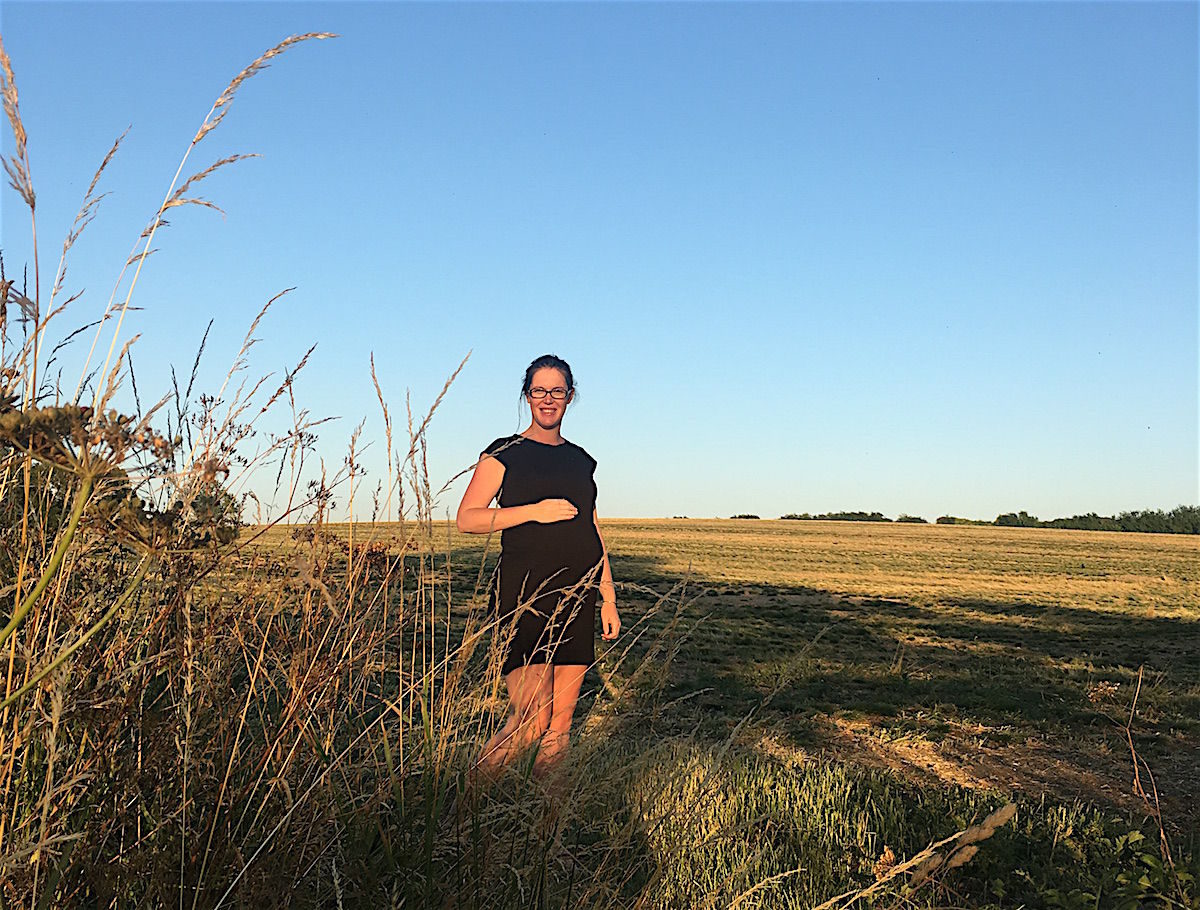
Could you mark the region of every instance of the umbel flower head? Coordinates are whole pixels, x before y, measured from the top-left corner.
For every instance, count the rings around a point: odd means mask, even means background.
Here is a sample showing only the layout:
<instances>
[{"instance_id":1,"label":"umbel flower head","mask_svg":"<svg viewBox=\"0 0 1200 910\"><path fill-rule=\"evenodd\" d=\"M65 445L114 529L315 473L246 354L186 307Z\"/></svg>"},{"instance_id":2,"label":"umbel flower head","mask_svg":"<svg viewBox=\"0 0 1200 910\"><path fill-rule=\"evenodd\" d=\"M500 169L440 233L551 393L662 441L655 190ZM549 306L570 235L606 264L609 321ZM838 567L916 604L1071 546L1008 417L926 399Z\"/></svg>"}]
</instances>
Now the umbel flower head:
<instances>
[{"instance_id":1,"label":"umbel flower head","mask_svg":"<svg viewBox=\"0 0 1200 910\"><path fill-rule=\"evenodd\" d=\"M139 420L111 410L100 412L85 406L71 405L18 409L10 396L0 400L0 446L28 454L42 463L86 479L90 493L85 525L112 535L117 542L141 552L156 551L163 547L179 550L226 545L236 538L240 524L240 508L236 499L223 488L219 478L228 475L229 467L218 458L207 458L193 467L185 486L178 489L166 508L158 508L142 499L132 486L124 465L131 459L169 466L179 439L169 441L149 427L146 419Z\"/></svg>"},{"instance_id":2,"label":"umbel flower head","mask_svg":"<svg viewBox=\"0 0 1200 910\"><path fill-rule=\"evenodd\" d=\"M228 474L228 466L212 457L194 467L187 492L180 489L166 508L158 508L138 496L123 465L136 458L143 468L156 465L166 473L180 439L168 440L148 426L148 420L77 405L19 408L13 395L0 397L0 447L28 454L40 463L70 473L86 482L88 506L84 525L111 535L116 542L143 553L166 547L185 550L226 544L235 539L240 525L240 509L235 499L220 486L219 476Z\"/></svg>"},{"instance_id":3,"label":"umbel flower head","mask_svg":"<svg viewBox=\"0 0 1200 910\"><path fill-rule=\"evenodd\" d=\"M129 458L142 455L160 463L169 461L179 440L169 441L148 426L148 420L121 415L116 410L94 411L91 407L76 405L18 408L12 395L0 399L0 444L29 454L38 461L82 475L101 477L114 472Z\"/></svg>"}]
</instances>

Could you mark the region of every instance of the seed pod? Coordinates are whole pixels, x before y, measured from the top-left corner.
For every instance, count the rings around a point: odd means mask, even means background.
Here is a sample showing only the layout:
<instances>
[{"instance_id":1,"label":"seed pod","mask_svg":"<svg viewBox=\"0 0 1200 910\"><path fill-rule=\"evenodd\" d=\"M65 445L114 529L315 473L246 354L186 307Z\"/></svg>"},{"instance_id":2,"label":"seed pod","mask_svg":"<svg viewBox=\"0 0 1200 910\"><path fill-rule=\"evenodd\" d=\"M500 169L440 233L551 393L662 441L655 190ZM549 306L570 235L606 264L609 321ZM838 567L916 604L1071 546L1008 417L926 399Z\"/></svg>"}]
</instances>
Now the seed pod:
<instances>
[{"instance_id":1,"label":"seed pod","mask_svg":"<svg viewBox=\"0 0 1200 910\"><path fill-rule=\"evenodd\" d=\"M983 821L982 825L994 830L1007 824L1015 816L1017 809L1015 803L1009 803L1004 806L996 810L992 813Z\"/></svg>"},{"instance_id":2,"label":"seed pod","mask_svg":"<svg viewBox=\"0 0 1200 910\"><path fill-rule=\"evenodd\" d=\"M915 870L910 883L914 887L918 886L928 879L944 862L944 858L940 854L934 853Z\"/></svg>"},{"instance_id":3,"label":"seed pod","mask_svg":"<svg viewBox=\"0 0 1200 910\"><path fill-rule=\"evenodd\" d=\"M946 863L946 869L952 869L963 865L972 859L977 853L979 848L973 844L962 847L955 852Z\"/></svg>"}]
</instances>

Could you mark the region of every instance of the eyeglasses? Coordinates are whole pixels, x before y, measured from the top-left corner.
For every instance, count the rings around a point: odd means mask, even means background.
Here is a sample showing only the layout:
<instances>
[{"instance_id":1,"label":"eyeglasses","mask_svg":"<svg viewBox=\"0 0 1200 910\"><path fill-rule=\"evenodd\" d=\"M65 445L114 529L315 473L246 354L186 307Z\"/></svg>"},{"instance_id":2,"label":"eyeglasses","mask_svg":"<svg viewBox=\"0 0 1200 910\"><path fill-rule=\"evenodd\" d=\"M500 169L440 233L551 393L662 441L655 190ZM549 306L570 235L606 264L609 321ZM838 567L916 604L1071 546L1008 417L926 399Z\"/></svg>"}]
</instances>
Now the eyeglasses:
<instances>
[{"instance_id":1,"label":"eyeglasses","mask_svg":"<svg viewBox=\"0 0 1200 910\"><path fill-rule=\"evenodd\" d=\"M540 400L544 398L548 395L554 400L560 401L566 398L569 390L562 387L558 387L551 389L547 389L539 387L535 387L530 389L528 393L529 397L536 400Z\"/></svg>"}]
</instances>

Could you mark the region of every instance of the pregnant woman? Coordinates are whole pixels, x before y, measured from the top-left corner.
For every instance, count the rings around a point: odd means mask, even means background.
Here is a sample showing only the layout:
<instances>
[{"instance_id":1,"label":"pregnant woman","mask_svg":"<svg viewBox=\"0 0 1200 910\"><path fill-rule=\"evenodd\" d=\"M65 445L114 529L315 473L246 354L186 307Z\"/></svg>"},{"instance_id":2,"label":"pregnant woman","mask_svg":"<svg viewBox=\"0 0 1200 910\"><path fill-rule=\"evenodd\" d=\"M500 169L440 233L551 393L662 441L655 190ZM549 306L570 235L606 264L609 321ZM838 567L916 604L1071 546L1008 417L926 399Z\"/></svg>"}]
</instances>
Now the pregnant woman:
<instances>
[{"instance_id":1,"label":"pregnant woman","mask_svg":"<svg viewBox=\"0 0 1200 910\"><path fill-rule=\"evenodd\" d=\"M586 451L561 436L561 422L576 392L570 365L552 354L535 359L525 372L522 394L531 411L531 424L520 434L495 440L482 454L457 512L457 528L468 533L502 532L498 579L491 592L499 620L498 633L509 641L503 668L512 709L506 723L486 744L478 763L481 770L494 774L525 747L537 744L534 773L544 772L566 753L573 713L587 666L594 662L595 604L600 595L602 638L612 641L619 635L620 624L611 572L595 509L596 489L593 474L596 463Z\"/></svg>"}]
</instances>

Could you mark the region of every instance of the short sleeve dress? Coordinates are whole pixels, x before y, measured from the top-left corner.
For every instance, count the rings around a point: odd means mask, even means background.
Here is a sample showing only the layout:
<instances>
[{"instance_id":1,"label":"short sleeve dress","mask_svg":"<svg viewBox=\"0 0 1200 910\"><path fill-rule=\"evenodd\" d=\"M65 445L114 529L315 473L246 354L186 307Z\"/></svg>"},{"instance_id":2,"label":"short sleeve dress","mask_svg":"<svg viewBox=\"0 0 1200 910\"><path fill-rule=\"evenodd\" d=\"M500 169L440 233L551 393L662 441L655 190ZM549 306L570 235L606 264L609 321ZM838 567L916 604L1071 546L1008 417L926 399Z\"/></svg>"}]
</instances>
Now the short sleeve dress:
<instances>
[{"instance_id":1,"label":"short sleeve dress","mask_svg":"<svg viewBox=\"0 0 1200 910\"><path fill-rule=\"evenodd\" d=\"M530 664L590 665L594 662L595 610L603 549L593 518L597 491L594 479L595 460L582 448L568 441L553 446L516 435L497 439L484 450L506 468L497 500L501 507L526 505L550 498L567 499L578 509L571 520L544 524L531 521L502 531L498 578L492 588L491 602L500 620L500 633L511 637L502 673Z\"/></svg>"}]
</instances>

